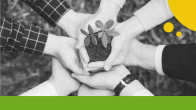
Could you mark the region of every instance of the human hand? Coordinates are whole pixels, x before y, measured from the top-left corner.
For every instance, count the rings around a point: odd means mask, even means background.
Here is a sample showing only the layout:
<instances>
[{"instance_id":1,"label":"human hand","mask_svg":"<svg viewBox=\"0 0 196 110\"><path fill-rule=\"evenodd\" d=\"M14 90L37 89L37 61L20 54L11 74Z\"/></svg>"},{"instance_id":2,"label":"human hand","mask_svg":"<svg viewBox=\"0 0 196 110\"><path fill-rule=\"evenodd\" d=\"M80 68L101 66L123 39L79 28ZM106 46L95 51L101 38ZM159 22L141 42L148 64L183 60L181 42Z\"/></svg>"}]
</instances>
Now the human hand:
<instances>
[{"instance_id":1,"label":"human hand","mask_svg":"<svg viewBox=\"0 0 196 110\"><path fill-rule=\"evenodd\" d=\"M141 67L145 69L155 70L155 66L154 62L155 56L155 52L157 47L152 45L144 44L140 42L136 39L134 38L130 43L129 50L127 55L123 63L123 65L128 66L132 66ZM104 68L104 62L91 62L93 63L89 63L87 68L84 70L89 71L90 71L102 68ZM122 61L119 57L115 60L115 62L113 66L116 64L117 64Z\"/></svg>"},{"instance_id":2,"label":"human hand","mask_svg":"<svg viewBox=\"0 0 196 110\"><path fill-rule=\"evenodd\" d=\"M82 22L86 19L91 16L91 14L79 13L76 12L72 9L70 10L61 18L57 24L60 28L61 28L67 33L69 37L76 39L78 38L77 31L78 28Z\"/></svg>"},{"instance_id":3,"label":"human hand","mask_svg":"<svg viewBox=\"0 0 196 110\"><path fill-rule=\"evenodd\" d=\"M69 69L75 73L78 74L84 74L84 72L82 68L80 68L80 60L78 56L77 51L75 48L76 42L76 40L72 39L72 38L56 36L51 34L49 34L44 51L45 54L48 54L56 57L63 64L63 66Z\"/></svg>"},{"instance_id":4,"label":"human hand","mask_svg":"<svg viewBox=\"0 0 196 110\"><path fill-rule=\"evenodd\" d=\"M84 39L87 37L81 33L81 29L82 29L87 32L88 32L88 27L90 24L93 29L95 33L96 32L100 31L100 29L95 26L95 22L98 20L103 21L101 22L105 23L109 20L111 19L115 21L116 24L117 15L120 9L120 7L116 4L107 0L102 0L99 8L97 12L85 20L81 24L78 28L77 35L78 33L78 42L76 46L76 48L80 50L80 53L86 63L90 62L89 61L89 57L85 48L84 43Z\"/></svg>"},{"instance_id":5,"label":"human hand","mask_svg":"<svg viewBox=\"0 0 196 110\"><path fill-rule=\"evenodd\" d=\"M112 49L111 53L105 62L104 65L105 70L109 71L112 66L117 64L122 64L124 62L129 50L130 43L134 37L135 37L140 34L144 31L143 27L140 22L138 18L134 16L130 19L122 23L118 24L115 28L115 30L119 32L121 35L114 37L111 44L112 45ZM119 61L118 62L115 60L119 59ZM115 63L116 61L116 64Z\"/></svg>"},{"instance_id":6,"label":"human hand","mask_svg":"<svg viewBox=\"0 0 196 110\"><path fill-rule=\"evenodd\" d=\"M80 83L76 80L71 77L70 72L70 71L65 68L58 60L59 59L53 58L52 61L52 74L49 80L48 80L54 87L57 92L58 95L61 96L66 96L73 92L77 91L79 89L80 85Z\"/></svg>"},{"instance_id":7,"label":"human hand","mask_svg":"<svg viewBox=\"0 0 196 110\"><path fill-rule=\"evenodd\" d=\"M94 89L86 85L82 84L79 89L78 92L78 96L114 96L115 95L113 91L108 90L104 90Z\"/></svg>"},{"instance_id":8,"label":"human hand","mask_svg":"<svg viewBox=\"0 0 196 110\"><path fill-rule=\"evenodd\" d=\"M140 42L136 39L133 39L130 44L129 52L123 64L126 66L134 66L144 68L144 69L155 70L155 52L157 47L152 45L144 44Z\"/></svg>"},{"instance_id":9,"label":"human hand","mask_svg":"<svg viewBox=\"0 0 196 110\"><path fill-rule=\"evenodd\" d=\"M117 86L121 79L122 79L128 75L129 74L131 73L122 65L118 65L120 66L115 66L110 70L112 71L106 72L101 72L96 74L92 76L88 76L82 75L72 74L72 77L76 78L76 79L82 83L83 83L89 86L95 88L100 89L115 90L113 89Z\"/></svg>"}]
</instances>

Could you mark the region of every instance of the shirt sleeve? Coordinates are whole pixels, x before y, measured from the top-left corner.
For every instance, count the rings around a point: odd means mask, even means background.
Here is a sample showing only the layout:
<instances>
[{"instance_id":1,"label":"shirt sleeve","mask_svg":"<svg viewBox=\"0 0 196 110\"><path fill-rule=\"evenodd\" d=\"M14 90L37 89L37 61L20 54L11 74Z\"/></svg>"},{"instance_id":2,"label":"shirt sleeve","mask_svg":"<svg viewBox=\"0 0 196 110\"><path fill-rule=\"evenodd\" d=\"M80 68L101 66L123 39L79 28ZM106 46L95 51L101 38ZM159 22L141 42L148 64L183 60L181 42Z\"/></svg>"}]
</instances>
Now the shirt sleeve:
<instances>
[{"instance_id":1,"label":"shirt sleeve","mask_svg":"<svg viewBox=\"0 0 196 110\"><path fill-rule=\"evenodd\" d=\"M45 47L45 44L47 40L48 36L48 32L36 27L23 25L10 18L2 17L0 19L0 34L1 46L0 44L1 50L1 54L6 53L21 51L21 52L26 53L38 55L42 55Z\"/></svg>"},{"instance_id":2,"label":"shirt sleeve","mask_svg":"<svg viewBox=\"0 0 196 110\"><path fill-rule=\"evenodd\" d=\"M66 14L71 8L65 0L21 0L28 5L34 10L47 22L52 26L55 27L60 19L65 15L63 14Z\"/></svg>"},{"instance_id":3,"label":"shirt sleeve","mask_svg":"<svg viewBox=\"0 0 196 110\"><path fill-rule=\"evenodd\" d=\"M118 5L122 8L124 5L126 1L127 0L107 0L110 1Z\"/></svg>"},{"instance_id":4,"label":"shirt sleeve","mask_svg":"<svg viewBox=\"0 0 196 110\"><path fill-rule=\"evenodd\" d=\"M154 96L149 90L145 89L142 90L138 92L131 96Z\"/></svg>"},{"instance_id":5,"label":"shirt sleeve","mask_svg":"<svg viewBox=\"0 0 196 110\"><path fill-rule=\"evenodd\" d=\"M58 95L55 89L51 83L47 81L41 84L26 92L20 95L21 96L58 96Z\"/></svg>"},{"instance_id":6,"label":"shirt sleeve","mask_svg":"<svg viewBox=\"0 0 196 110\"><path fill-rule=\"evenodd\" d=\"M162 57L163 51L166 45L161 45L157 47L155 53L155 57L154 62L155 60L155 66L156 70L159 75L165 75L163 71L162 64Z\"/></svg>"},{"instance_id":7,"label":"shirt sleeve","mask_svg":"<svg viewBox=\"0 0 196 110\"><path fill-rule=\"evenodd\" d=\"M173 13L171 11L167 0L152 0L144 6L133 14L136 16L137 16L143 26L145 30L146 31L147 31L160 24L173 17Z\"/></svg>"}]
</instances>

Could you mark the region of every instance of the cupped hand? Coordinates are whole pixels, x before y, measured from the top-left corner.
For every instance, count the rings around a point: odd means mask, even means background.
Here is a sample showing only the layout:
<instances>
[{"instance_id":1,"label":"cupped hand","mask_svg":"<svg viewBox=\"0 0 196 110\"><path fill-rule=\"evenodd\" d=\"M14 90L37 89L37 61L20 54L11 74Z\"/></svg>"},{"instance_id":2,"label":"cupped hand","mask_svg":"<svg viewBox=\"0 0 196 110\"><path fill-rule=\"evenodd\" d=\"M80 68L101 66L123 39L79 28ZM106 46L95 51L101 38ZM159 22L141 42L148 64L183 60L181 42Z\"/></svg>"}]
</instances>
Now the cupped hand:
<instances>
[{"instance_id":1,"label":"cupped hand","mask_svg":"<svg viewBox=\"0 0 196 110\"><path fill-rule=\"evenodd\" d=\"M111 2L106 0L102 0L99 8L97 12L91 16L89 17L81 23L81 24L78 28L77 32L78 38L78 42L76 46L76 48L80 50L80 53L86 63L90 62L89 61L89 57L86 50L84 45L84 41L86 37L86 36L82 34L81 29L82 29L87 32L88 32L88 26L90 25L92 28L94 32L94 33L99 31L102 29L97 28L95 24L96 21L99 20L103 23L105 23L109 20L111 20L111 19L115 21L116 24L116 22L117 16L120 9L120 7L114 3Z\"/></svg>"},{"instance_id":2,"label":"cupped hand","mask_svg":"<svg viewBox=\"0 0 196 110\"><path fill-rule=\"evenodd\" d=\"M84 72L82 68L81 66L80 68L80 61L79 57L78 52L75 48L76 42L76 40L68 37L54 36L56 35L49 34L48 41L47 39L46 45L44 51L44 53L51 55L57 58L58 58L58 59L63 65L65 67L69 69L75 73L78 74L84 74Z\"/></svg>"},{"instance_id":3,"label":"cupped hand","mask_svg":"<svg viewBox=\"0 0 196 110\"><path fill-rule=\"evenodd\" d=\"M59 96L64 96L69 95L69 94L78 90L80 86L80 83L76 80L72 78L70 73L72 73L67 69L65 68L57 58L53 58L52 61L52 74L49 80L47 81L51 82L52 86L53 85Z\"/></svg>"},{"instance_id":4,"label":"cupped hand","mask_svg":"<svg viewBox=\"0 0 196 110\"><path fill-rule=\"evenodd\" d=\"M94 89L84 84L82 84L79 89L78 92L78 96L114 96L115 94L113 91L107 90Z\"/></svg>"},{"instance_id":5,"label":"cupped hand","mask_svg":"<svg viewBox=\"0 0 196 110\"><path fill-rule=\"evenodd\" d=\"M124 62L129 51L130 42L134 39L132 38L134 38L140 34L144 31L144 29L140 22L138 18L134 16L130 19L122 23L118 24L114 29L120 33L120 35L113 38L112 43L112 49L111 53L105 62L104 66L105 70L109 71L112 66L115 65L115 62L118 58L120 61L116 62L122 64Z\"/></svg>"},{"instance_id":6,"label":"cupped hand","mask_svg":"<svg viewBox=\"0 0 196 110\"><path fill-rule=\"evenodd\" d=\"M95 88L100 89L115 90L113 89L117 86L121 79L122 79L127 76L127 75L131 73L127 70L125 66L121 65L117 66L115 66L110 70L112 71L106 72L101 72L96 74L92 76L88 76L75 74L72 74L72 77L76 78L79 81L89 86Z\"/></svg>"}]
</instances>

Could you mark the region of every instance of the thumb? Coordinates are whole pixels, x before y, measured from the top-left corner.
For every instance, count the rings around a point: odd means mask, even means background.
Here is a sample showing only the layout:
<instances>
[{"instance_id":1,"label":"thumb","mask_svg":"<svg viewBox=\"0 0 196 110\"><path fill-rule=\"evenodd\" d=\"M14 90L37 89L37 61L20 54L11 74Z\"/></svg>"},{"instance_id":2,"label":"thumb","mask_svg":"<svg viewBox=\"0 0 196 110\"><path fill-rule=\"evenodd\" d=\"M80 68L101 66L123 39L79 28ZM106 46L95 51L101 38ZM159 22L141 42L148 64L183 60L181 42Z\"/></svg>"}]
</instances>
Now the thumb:
<instances>
[{"instance_id":1,"label":"thumb","mask_svg":"<svg viewBox=\"0 0 196 110\"><path fill-rule=\"evenodd\" d=\"M83 47L84 45L84 41L87 36L84 35L81 31L82 28L79 28L77 32L78 34L78 41L76 45L76 49L79 49ZM87 29L88 28L84 28L85 31L88 32Z\"/></svg>"},{"instance_id":2,"label":"thumb","mask_svg":"<svg viewBox=\"0 0 196 110\"><path fill-rule=\"evenodd\" d=\"M111 54L110 54L108 58L105 62L104 67L106 71L109 71L114 64L117 58L120 53L120 48L112 48ZM116 61L116 63L117 63L117 62Z\"/></svg>"}]
</instances>

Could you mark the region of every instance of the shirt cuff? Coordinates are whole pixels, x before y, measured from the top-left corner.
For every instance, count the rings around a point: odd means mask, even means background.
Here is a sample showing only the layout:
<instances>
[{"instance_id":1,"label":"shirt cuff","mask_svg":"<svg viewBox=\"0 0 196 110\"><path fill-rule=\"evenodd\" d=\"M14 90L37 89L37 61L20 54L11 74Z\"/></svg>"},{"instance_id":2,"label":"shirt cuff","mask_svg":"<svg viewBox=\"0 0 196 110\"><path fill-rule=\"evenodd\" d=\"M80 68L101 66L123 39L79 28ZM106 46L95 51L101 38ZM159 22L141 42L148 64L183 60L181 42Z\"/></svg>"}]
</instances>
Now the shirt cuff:
<instances>
[{"instance_id":1,"label":"shirt cuff","mask_svg":"<svg viewBox=\"0 0 196 110\"><path fill-rule=\"evenodd\" d=\"M149 90L145 89L142 90L138 92L131 96L154 96Z\"/></svg>"},{"instance_id":2,"label":"shirt cuff","mask_svg":"<svg viewBox=\"0 0 196 110\"><path fill-rule=\"evenodd\" d=\"M156 48L155 57L155 61L154 59L155 63L155 66L156 70L159 75L165 75L163 71L162 64L162 54L165 47L165 45L161 45Z\"/></svg>"},{"instance_id":3,"label":"shirt cuff","mask_svg":"<svg viewBox=\"0 0 196 110\"><path fill-rule=\"evenodd\" d=\"M173 13L171 11L167 0L152 0L140 9L133 14L138 17L143 26L145 30L146 31L147 31L160 24L173 17Z\"/></svg>"},{"instance_id":4,"label":"shirt cuff","mask_svg":"<svg viewBox=\"0 0 196 110\"><path fill-rule=\"evenodd\" d=\"M127 0L107 0L116 4L122 8L124 5L126 1Z\"/></svg>"},{"instance_id":5,"label":"shirt cuff","mask_svg":"<svg viewBox=\"0 0 196 110\"><path fill-rule=\"evenodd\" d=\"M55 89L51 83L47 81L41 84L26 92L20 95L21 96L58 96L58 95Z\"/></svg>"}]
</instances>

